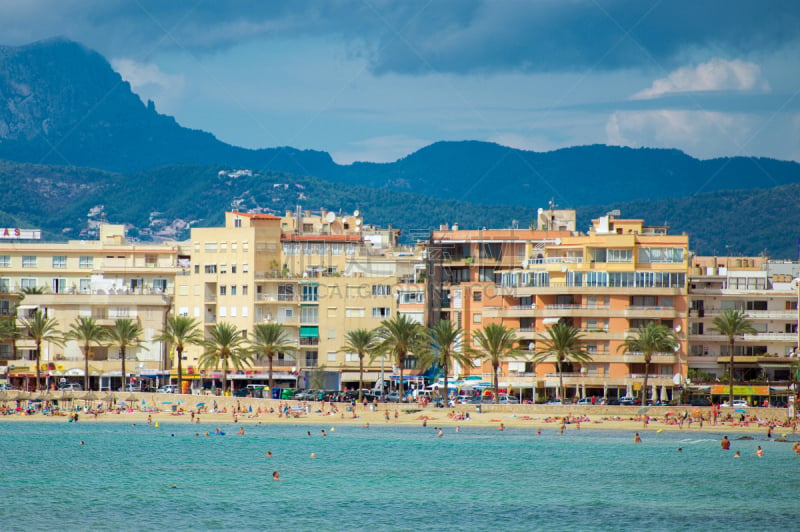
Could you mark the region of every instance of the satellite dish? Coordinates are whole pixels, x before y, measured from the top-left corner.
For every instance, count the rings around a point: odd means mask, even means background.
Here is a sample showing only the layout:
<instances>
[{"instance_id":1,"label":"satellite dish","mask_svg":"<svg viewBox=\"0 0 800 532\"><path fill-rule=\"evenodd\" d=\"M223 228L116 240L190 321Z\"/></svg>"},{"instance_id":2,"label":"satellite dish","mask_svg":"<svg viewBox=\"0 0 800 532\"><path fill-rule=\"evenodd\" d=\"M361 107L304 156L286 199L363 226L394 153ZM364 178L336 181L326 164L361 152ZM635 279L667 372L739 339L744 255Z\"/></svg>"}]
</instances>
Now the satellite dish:
<instances>
[{"instance_id":1,"label":"satellite dish","mask_svg":"<svg viewBox=\"0 0 800 532\"><path fill-rule=\"evenodd\" d=\"M674 329L676 332L680 332L682 329L681 325L676 325Z\"/></svg>"},{"instance_id":2,"label":"satellite dish","mask_svg":"<svg viewBox=\"0 0 800 532\"><path fill-rule=\"evenodd\" d=\"M325 216L325 218L324 218L327 223L332 223L335 221L336 217L335 213L331 212L328 212Z\"/></svg>"},{"instance_id":3,"label":"satellite dish","mask_svg":"<svg viewBox=\"0 0 800 532\"><path fill-rule=\"evenodd\" d=\"M357 209L353 212L353 216L358 217L360 215L360 211Z\"/></svg>"}]
</instances>

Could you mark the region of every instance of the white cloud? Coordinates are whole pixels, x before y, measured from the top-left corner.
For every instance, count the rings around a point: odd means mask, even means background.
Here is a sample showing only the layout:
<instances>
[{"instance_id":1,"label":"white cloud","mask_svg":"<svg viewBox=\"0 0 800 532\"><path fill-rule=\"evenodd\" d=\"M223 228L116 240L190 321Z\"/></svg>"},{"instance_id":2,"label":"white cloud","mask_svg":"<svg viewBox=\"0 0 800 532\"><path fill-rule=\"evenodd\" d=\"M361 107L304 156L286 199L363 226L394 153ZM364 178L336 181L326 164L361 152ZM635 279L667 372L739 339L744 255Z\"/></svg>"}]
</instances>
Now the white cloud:
<instances>
[{"instance_id":1,"label":"white cloud","mask_svg":"<svg viewBox=\"0 0 800 532\"><path fill-rule=\"evenodd\" d=\"M151 99L156 103L160 112L169 112L175 102L182 96L185 84L185 76L178 74L170 74L162 72L156 64L139 63L130 59L123 58L111 60L112 67L131 85L133 91L139 95L144 101Z\"/></svg>"},{"instance_id":2,"label":"white cloud","mask_svg":"<svg viewBox=\"0 0 800 532\"><path fill-rule=\"evenodd\" d=\"M410 154L430 144L431 140L402 136L383 136L375 137L352 143L356 149L350 150L340 150L331 152L331 156L337 164L350 164L357 161L366 162L393 162Z\"/></svg>"},{"instance_id":3,"label":"white cloud","mask_svg":"<svg viewBox=\"0 0 800 532\"><path fill-rule=\"evenodd\" d=\"M640 147L678 148L694 156L704 158L739 154L747 140L753 125L748 116L705 111L669 110L654 110L650 111L617 111L610 116L606 124L607 144Z\"/></svg>"},{"instance_id":4,"label":"white cloud","mask_svg":"<svg viewBox=\"0 0 800 532\"><path fill-rule=\"evenodd\" d=\"M684 66L670 73L667 77L655 80L650 87L633 95L630 99L651 99L673 93L700 91L718 91L722 90L737 91L750 91L754 90L766 92L770 89L768 82L762 79L760 66L754 63L737 60L728 61L718 58L713 58L707 62L693 66Z\"/></svg>"}]
</instances>

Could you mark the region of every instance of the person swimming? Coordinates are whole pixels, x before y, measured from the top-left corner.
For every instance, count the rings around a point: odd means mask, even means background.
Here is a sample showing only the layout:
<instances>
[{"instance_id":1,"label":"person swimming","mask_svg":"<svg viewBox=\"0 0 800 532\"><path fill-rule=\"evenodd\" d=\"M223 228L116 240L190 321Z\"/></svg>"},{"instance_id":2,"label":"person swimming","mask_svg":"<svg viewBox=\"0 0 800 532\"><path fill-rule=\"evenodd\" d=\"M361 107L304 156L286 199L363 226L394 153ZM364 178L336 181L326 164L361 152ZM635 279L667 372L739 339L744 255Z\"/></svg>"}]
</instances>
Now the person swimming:
<instances>
[{"instance_id":1,"label":"person swimming","mask_svg":"<svg viewBox=\"0 0 800 532\"><path fill-rule=\"evenodd\" d=\"M272 476L274 481L281 481L280 476L278 471L274 471Z\"/></svg>"}]
</instances>

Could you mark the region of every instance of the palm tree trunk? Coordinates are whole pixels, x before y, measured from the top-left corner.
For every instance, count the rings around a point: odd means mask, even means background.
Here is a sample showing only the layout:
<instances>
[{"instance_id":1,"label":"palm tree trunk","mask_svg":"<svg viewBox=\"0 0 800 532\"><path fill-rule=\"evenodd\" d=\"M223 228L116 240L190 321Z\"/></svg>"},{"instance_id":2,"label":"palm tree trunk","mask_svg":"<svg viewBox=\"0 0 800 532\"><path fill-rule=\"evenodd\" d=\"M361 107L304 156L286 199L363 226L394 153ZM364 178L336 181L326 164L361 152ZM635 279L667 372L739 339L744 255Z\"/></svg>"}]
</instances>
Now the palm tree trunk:
<instances>
[{"instance_id":1,"label":"palm tree trunk","mask_svg":"<svg viewBox=\"0 0 800 532\"><path fill-rule=\"evenodd\" d=\"M403 397L403 372L404 356L398 356L399 376L398 401L402 403Z\"/></svg>"},{"instance_id":2,"label":"palm tree trunk","mask_svg":"<svg viewBox=\"0 0 800 532\"><path fill-rule=\"evenodd\" d=\"M36 376L35 391L39 392L40 388L40 368L41 350L40 348L41 344L38 340L36 343Z\"/></svg>"},{"instance_id":3,"label":"palm tree trunk","mask_svg":"<svg viewBox=\"0 0 800 532\"><path fill-rule=\"evenodd\" d=\"M647 392L647 388L649 368L650 359L649 356L645 356L645 370L643 386L642 395L642 407L647 407L647 397L646 399ZM645 413L645 418L644 425L646 428L647 424L647 418Z\"/></svg>"},{"instance_id":4,"label":"palm tree trunk","mask_svg":"<svg viewBox=\"0 0 800 532\"><path fill-rule=\"evenodd\" d=\"M84 372L85 370L84 379L84 389L89 392L89 374L88 370L89 364L88 365L89 349L89 345L87 341L84 346Z\"/></svg>"},{"instance_id":5,"label":"palm tree trunk","mask_svg":"<svg viewBox=\"0 0 800 532\"><path fill-rule=\"evenodd\" d=\"M268 397L271 398L272 396L272 388L274 387L273 372L273 354L268 354L268 366L269 386L270 388Z\"/></svg>"},{"instance_id":6,"label":"palm tree trunk","mask_svg":"<svg viewBox=\"0 0 800 532\"><path fill-rule=\"evenodd\" d=\"M444 395L442 404L444 408L448 407L449 394L448 393L448 367L446 357L443 361L442 367L444 374L444 380L443 391Z\"/></svg>"},{"instance_id":7,"label":"palm tree trunk","mask_svg":"<svg viewBox=\"0 0 800 532\"><path fill-rule=\"evenodd\" d=\"M497 404L499 403L499 392L498 387L499 389L498 376L499 364L493 364L494 376L493 374L494 383L493 381L494 389L494 403Z\"/></svg>"},{"instance_id":8,"label":"palm tree trunk","mask_svg":"<svg viewBox=\"0 0 800 532\"><path fill-rule=\"evenodd\" d=\"M183 393L182 386L182 356L183 348L179 344L176 348L177 356L177 383L178 393Z\"/></svg>"},{"instance_id":9,"label":"palm tree trunk","mask_svg":"<svg viewBox=\"0 0 800 532\"><path fill-rule=\"evenodd\" d=\"M126 374L125 357L126 355L124 346L120 348L121 364L121 370L122 388L124 392L127 388L126 383Z\"/></svg>"},{"instance_id":10,"label":"palm tree trunk","mask_svg":"<svg viewBox=\"0 0 800 532\"><path fill-rule=\"evenodd\" d=\"M562 405L566 404L565 397L565 393L563 379L563 365L560 360L557 360L557 367L559 375L559 394Z\"/></svg>"},{"instance_id":11,"label":"palm tree trunk","mask_svg":"<svg viewBox=\"0 0 800 532\"><path fill-rule=\"evenodd\" d=\"M732 337L729 344L730 354L729 382L729 404L732 408L734 397L734 366L735 362L734 357L734 342Z\"/></svg>"},{"instance_id":12,"label":"palm tree trunk","mask_svg":"<svg viewBox=\"0 0 800 532\"><path fill-rule=\"evenodd\" d=\"M225 397L226 396L227 388L227 376L228 372L227 365L223 368L222 383L223 390L222 392L222 396Z\"/></svg>"},{"instance_id":13,"label":"palm tree trunk","mask_svg":"<svg viewBox=\"0 0 800 532\"><path fill-rule=\"evenodd\" d=\"M358 402L361 403L363 397L362 393L363 389L363 371L364 373L363 363L364 355L360 353L359 358L359 374L360 372L359 381L359 385Z\"/></svg>"}]
</instances>

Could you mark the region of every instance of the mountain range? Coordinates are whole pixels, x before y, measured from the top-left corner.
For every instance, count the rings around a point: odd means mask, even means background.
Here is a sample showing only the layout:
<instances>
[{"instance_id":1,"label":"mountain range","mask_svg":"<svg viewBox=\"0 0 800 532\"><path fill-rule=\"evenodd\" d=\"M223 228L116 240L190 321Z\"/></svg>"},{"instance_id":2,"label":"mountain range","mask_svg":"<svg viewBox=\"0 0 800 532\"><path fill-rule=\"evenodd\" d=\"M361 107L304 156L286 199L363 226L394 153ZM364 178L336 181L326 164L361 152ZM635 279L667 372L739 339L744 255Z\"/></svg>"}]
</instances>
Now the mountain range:
<instances>
[{"instance_id":1,"label":"mountain range","mask_svg":"<svg viewBox=\"0 0 800 532\"><path fill-rule=\"evenodd\" d=\"M397 226L409 233L458 221L462 227L528 226L537 209L553 201L561 208L577 208L580 228L585 229L592 218L618 207L626 217L643 218L651 224L669 223L674 230L689 232L693 249L701 253L756 254L766 252L775 258L797 257L796 242L800 217L795 210L800 193L800 163L761 158L740 157L697 160L677 150L624 148L598 145L567 148L544 153L521 150L479 141L437 142L392 163L336 164L327 152L282 147L252 150L225 144L206 132L181 127L172 117L158 113L152 102L142 102L104 57L80 44L55 38L20 47L0 47L0 160L0 177L5 185L0 193L0 223L41 227L50 238L75 238L88 235L99 218L130 225L130 235L143 239L187 237L189 227L221 223L224 210L237 209L279 213L294 207L362 210L368 223Z\"/></svg>"}]
</instances>

